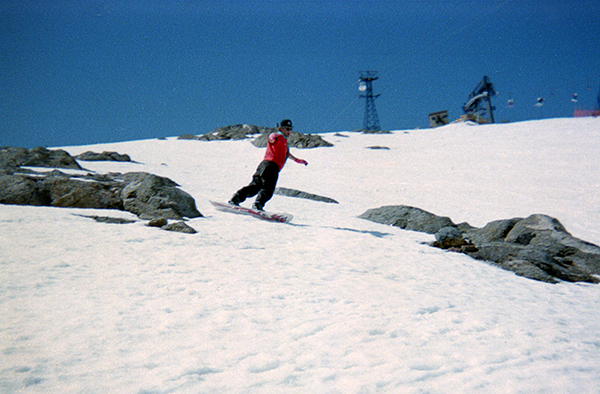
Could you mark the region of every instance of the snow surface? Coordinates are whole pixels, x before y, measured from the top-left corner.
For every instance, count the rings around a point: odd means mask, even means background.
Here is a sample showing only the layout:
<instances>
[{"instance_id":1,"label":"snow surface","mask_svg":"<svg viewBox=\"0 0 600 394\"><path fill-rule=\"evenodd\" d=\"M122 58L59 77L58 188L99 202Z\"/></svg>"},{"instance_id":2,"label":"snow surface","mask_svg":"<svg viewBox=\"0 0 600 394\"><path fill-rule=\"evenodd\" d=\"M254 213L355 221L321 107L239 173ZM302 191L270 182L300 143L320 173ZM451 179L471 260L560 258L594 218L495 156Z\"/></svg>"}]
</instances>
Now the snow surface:
<instances>
[{"instance_id":1,"label":"snow surface","mask_svg":"<svg viewBox=\"0 0 600 394\"><path fill-rule=\"evenodd\" d=\"M463 255L425 246L434 237L357 219L366 209L393 204L411 205L480 227L493 220L542 213L557 217L574 236L600 245L600 169L600 118L577 118L481 126L454 124L437 129L397 131L389 135L325 134L334 147L292 151L309 162L308 168L289 161L280 177L279 185L334 198L341 204L328 204L275 195L266 209L294 214L293 224L274 223L216 211L208 200L226 201L240 187L248 183L264 152L245 141L204 142L172 139L140 141L64 148L73 155L89 150L126 152L137 162L80 162L85 168L99 172L146 171L171 178L194 197L204 217L187 221L199 234L180 234L147 227L144 221L123 225L98 223L81 215L97 215L138 219L127 212L0 205L0 393L598 393L600 385L600 285L562 283L554 285L529 280ZM389 150L366 149L372 146L386 146Z\"/></svg>"}]
</instances>

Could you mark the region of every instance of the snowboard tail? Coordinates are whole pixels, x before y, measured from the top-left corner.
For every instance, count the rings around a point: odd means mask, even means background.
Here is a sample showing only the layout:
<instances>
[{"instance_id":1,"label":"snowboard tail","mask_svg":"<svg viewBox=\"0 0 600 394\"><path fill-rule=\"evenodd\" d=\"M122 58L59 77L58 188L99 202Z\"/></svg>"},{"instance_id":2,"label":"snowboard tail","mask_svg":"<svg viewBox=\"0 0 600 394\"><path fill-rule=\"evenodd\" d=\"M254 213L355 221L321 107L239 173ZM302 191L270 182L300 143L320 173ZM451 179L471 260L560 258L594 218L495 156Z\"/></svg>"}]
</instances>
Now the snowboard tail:
<instances>
[{"instance_id":1,"label":"snowboard tail","mask_svg":"<svg viewBox=\"0 0 600 394\"><path fill-rule=\"evenodd\" d=\"M244 207L223 203L212 201L210 201L215 208L220 211L241 214L252 216L263 220L280 222L284 223L288 223L292 220L293 216L289 214L285 213L273 213L264 211L260 211Z\"/></svg>"}]
</instances>

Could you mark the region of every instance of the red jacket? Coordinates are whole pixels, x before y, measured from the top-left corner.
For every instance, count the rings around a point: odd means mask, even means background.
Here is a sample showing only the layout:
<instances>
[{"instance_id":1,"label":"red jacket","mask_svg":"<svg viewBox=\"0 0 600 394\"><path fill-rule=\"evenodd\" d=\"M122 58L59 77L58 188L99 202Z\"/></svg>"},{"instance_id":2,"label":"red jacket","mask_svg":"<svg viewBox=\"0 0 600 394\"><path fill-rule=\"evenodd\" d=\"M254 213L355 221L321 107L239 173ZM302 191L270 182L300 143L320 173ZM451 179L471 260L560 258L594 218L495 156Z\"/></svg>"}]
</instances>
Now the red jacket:
<instances>
[{"instance_id":1,"label":"red jacket","mask_svg":"<svg viewBox=\"0 0 600 394\"><path fill-rule=\"evenodd\" d=\"M280 132L276 132L269 135L264 160L275 162L278 166L280 171L284 166L288 156L288 151L287 140L285 136Z\"/></svg>"}]
</instances>

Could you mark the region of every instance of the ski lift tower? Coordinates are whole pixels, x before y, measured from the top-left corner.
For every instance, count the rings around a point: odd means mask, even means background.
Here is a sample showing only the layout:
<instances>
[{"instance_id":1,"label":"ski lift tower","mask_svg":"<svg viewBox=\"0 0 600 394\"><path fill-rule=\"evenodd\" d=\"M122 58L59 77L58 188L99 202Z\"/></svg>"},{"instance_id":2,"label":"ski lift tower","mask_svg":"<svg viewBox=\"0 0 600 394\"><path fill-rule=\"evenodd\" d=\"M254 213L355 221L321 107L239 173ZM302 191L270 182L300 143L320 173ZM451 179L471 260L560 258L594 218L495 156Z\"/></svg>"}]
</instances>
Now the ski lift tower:
<instances>
[{"instance_id":1,"label":"ski lift tower","mask_svg":"<svg viewBox=\"0 0 600 394\"><path fill-rule=\"evenodd\" d=\"M361 71L359 81L359 92L366 92L358 97L362 98L366 98L365 113L364 112L363 131L366 132L375 132L380 131L380 126L375 104L375 100L380 94L374 95L373 92L373 81L378 80L377 71Z\"/></svg>"},{"instance_id":2,"label":"ski lift tower","mask_svg":"<svg viewBox=\"0 0 600 394\"><path fill-rule=\"evenodd\" d=\"M484 76L482 80L469 96L469 101L462 107L468 119L472 120L478 123L494 123L493 110L496 108L492 106L491 100L491 96L496 95L496 93L488 76ZM489 118L486 119L486 113Z\"/></svg>"}]
</instances>

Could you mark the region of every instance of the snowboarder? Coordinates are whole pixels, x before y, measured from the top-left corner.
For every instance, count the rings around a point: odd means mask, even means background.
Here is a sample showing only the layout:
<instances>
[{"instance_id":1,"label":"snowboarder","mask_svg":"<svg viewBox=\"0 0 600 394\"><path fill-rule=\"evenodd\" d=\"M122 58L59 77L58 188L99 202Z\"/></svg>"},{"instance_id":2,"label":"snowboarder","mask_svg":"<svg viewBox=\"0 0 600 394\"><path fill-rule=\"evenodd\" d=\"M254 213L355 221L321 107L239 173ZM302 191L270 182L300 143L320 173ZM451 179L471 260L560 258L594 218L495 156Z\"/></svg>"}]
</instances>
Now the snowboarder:
<instances>
[{"instance_id":1,"label":"snowboarder","mask_svg":"<svg viewBox=\"0 0 600 394\"><path fill-rule=\"evenodd\" d=\"M290 153L287 143L287 139L291 133L292 127L292 122L288 119L282 120L277 132L271 133L268 137L268 141L265 155L263 160L259 165L254 175L250 184L242 188L235 193L229 202L230 204L238 206L248 198L258 195L253 205L254 210L262 211L267 201L270 200L274 192L279 173L284 166L285 162L289 158L300 164L308 165L305 160L297 158Z\"/></svg>"}]
</instances>

